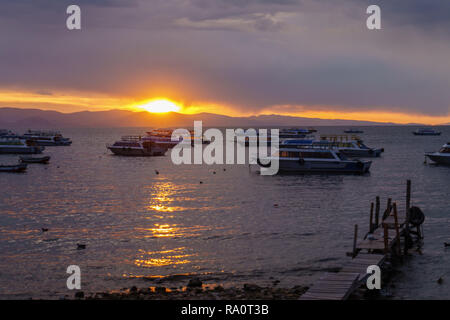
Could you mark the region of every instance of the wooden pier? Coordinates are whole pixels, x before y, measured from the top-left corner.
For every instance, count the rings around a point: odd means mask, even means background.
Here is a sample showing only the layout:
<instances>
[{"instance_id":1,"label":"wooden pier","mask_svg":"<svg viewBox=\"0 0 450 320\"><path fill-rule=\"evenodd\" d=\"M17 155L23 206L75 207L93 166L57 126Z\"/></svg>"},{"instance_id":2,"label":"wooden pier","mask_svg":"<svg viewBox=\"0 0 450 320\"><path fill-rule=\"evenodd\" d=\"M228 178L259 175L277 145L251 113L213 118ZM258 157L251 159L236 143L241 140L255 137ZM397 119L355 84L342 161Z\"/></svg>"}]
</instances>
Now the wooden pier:
<instances>
[{"instance_id":1,"label":"wooden pier","mask_svg":"<svg viewBox=\"0 0 450 320\"><path fill-rule=\"evenodd\" d=\"M371 203L369 229L369 231L362 240L358 240L358 225L355 224L353 246L353 251L347 254L352 257L350 261L343 266L339 272L335 273L329 273L320 278L306 293L301 296L300 300L347 300L354 291L366 285L367 278L371 275L366 272L369 266L375 265L381 268L385 262L395 256L399 257L407 254L408 249L412 243L411 234L415 234L418 240L423 238L420 226L423 222L424 217L415 218L415 223L411 224L410 216L411 212L411 183L408 179L407 183L406 200L406 209L404 215L400 217L397 210L397 205L389 198L385 211L380 218L380 198L376 197L376 203ZM410 231L411 227L417 227L415 232Z\"/></svg>"}]
</instances>

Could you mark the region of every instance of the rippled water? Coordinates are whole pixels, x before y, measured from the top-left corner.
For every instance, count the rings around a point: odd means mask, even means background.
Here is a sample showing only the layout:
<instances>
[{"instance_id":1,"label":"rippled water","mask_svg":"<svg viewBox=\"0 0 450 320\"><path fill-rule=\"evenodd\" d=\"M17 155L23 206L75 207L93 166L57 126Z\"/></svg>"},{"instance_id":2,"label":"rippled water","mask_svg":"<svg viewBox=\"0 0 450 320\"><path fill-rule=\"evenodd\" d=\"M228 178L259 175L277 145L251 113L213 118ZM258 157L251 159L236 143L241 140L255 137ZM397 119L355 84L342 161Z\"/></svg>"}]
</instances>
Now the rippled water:
<instances>
[{"instance_id":1,"label":"rippled water","mask_svg":"<svg viewBox=\"0 0 450 320\"><path fill-rule=\"evenodd\" d=\"M412 127L366 127L363 136L368 145L386 148L383 156L373 161L371 173L363 176L347 175L316 175L262 176L250 172L246 165L226 166L173 165L169 157L129 158L110 155L104 146L126 134L141 134L145 129L72 129L63 131L75 141L71 147L47 147L46 153L53 157L49 165L30 165L27 174L0 174L0 298L54 298L73 293L66 289L66 266L73 264L80 265L82 273L82 290L86 292L118 289L135 285L139 287L159 285L174 287L186 284L189 276L196 275L208 283L231 285L249 282L266 285L277 279L280 287L309 284L325 272L339 267L348 259L344 254L352 248L353 225L358 224L364 233L368 227L370 203L379 194L383 205L390 196L404 211L406 179L412 179L412 203L421 207L427 216L424 226L425 242L422 253L407 260L396 280L394 293L397 298L450 298L450 250L444 248L443 242L450 242L450 168L423 164L425 151L435 151L450 138L450 127L442 127L443 134L439 137L419 137L411 135ZM320 127L320 133L342 133L343 127ZM1 155L0 163L15 162L18 156ZM76 250L76 243L87 243L87 250ZM435 280L444 277L444 283L440 285ZM49 232L41 233L41 227L49 228Z\"/></svg>"}]
</instances>

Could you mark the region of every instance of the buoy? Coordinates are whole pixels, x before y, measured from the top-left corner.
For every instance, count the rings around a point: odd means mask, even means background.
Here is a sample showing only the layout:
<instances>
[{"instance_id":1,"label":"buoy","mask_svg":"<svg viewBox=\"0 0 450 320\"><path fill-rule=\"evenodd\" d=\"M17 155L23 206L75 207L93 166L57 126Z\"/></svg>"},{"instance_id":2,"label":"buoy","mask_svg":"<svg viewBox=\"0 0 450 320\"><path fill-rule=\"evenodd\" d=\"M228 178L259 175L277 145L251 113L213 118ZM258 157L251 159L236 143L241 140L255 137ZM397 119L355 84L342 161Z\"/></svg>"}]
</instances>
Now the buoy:
<instances>
[{"instance_id":1,"label":"buoy","mask_svg":"<svg viewBox=\"0 0 450 320\"><path fill-rule=\"evenodd\" d=\"M85 249L86 248L86 244L77 244L77 249L80 250Z\"/></svg>"},{"instance_id":2,"label":"buoy","mask_svg":"<svg viewBox=\"0 0 450 320\"><path fill-rule=\"evenodd\" d=\"M203 184L202 180L201 182L200 180L200 184Z\"/></svg>"},{"instance_id":3,"label":"buoy","mask_svg":"<svg viewBox=\"0 0 450 320\"><path fill-rule=\"evenodd\" d=\"M450 247L450 243L444 242L444 246L446 247Z\"/></svg>"},{"instance_id":4,"label":"buoy","mask_svg":"<svg viewBox=\"0 0 450 320\"><path fill-rule=\"evenodd\" d=\"M47 228L41 228L42 232L46 232L50 229Z\"/></svg>"},{"instance_id":5,"label":"buoy","mask_svg":"<svg viewBox=\"0 0 450 320\"><path fill-rule=\"evenodd\" d=\"M158 169L157 171L156 169L155 172L158 176L159 172Z\"/></svg>"}]
</instances>

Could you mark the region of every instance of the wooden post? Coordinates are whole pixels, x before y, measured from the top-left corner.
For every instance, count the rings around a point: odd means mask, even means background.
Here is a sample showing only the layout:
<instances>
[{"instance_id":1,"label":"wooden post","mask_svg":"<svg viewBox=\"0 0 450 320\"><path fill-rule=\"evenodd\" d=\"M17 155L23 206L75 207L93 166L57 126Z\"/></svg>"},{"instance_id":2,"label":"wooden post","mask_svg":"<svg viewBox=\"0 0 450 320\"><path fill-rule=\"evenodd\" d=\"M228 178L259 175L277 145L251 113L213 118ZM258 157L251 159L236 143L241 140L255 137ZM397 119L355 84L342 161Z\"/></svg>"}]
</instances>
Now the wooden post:
<instances>
[{"instance_id":1,"label":"wooden post","mask_svg":"<svg viewBox=\"0 0 450 320\"><path fill-rule=\"evenodd\" d=\"M396 234L397 250L398 255L402 254L401 253L401 250L400 245L401 247L400 239L400 235L398 219L397 207L395 202L393 203L394 221Z\"/></svg>"},{"instance_id":2,"label":"wooden post","mask_svg":"<svg viewBox=\"0 0 450 320\"><path fill-rule=\"evenodd\" d=\"M409 229L409 214L411 202L411 180L407 180L406 200L406 206L405 225L405 230L404 235L405 233L404 244L404 253L407 254L408 248L408 243L410 238Z\"/></svg>"},{"instance_id":3,"label":"wooden post","mask_svg":"<svg viewBox=\"0 0 450 320\"><path fill-rule=\"evenodd\" d=\"M389 251L389 247L388 230L388 226L387 224L383 222L382 224L384 229L384 249L385 253L388 253Z\"/></svg>"},{"instance_id":4,"label":"wooden post","mask_svg":"<svg viewBox=\"0 0 450 320\"><path fill-rule=\"evenodd\" d=\"M376 198L376 202L375 217L375 221L376 229L379 225L379 221L380 207L380 197L378 196Z\"/></svg>"},{"instance_id":5,"label":"wooden post","mask_svg":"<svg viewBox=\"0 0 450 320\"><path fill-rule=\"evenodd\" d=\"M391 204L392 200L391 198L388 198L387 205L386 209L383 215L383 220L387 218L390 214L392 206Z\"/></svg>"},{"instance_id":6,"label":"wooden post","mask_svg":"<svg viewBox=\"0 0 450 320\"><path fill-rule=\"evenodd\" d=\"M374 208L374 204L375 203L371 202L370 215L369 232L370 233L374 232L373 231L373 220Z\"/></svg>"},{"instance_id":7,"label":"wooden post","mask_svg":"<svg viewBox=\"0 0 450 320\"><path fill-rule=\"evenodd\" d=\"M356 223L354 227L354 231L353 248L353 257L355 257L357 253L356 250L357 252L357 240L358 230L358 226Z\"/></svg>"}]
</instances>

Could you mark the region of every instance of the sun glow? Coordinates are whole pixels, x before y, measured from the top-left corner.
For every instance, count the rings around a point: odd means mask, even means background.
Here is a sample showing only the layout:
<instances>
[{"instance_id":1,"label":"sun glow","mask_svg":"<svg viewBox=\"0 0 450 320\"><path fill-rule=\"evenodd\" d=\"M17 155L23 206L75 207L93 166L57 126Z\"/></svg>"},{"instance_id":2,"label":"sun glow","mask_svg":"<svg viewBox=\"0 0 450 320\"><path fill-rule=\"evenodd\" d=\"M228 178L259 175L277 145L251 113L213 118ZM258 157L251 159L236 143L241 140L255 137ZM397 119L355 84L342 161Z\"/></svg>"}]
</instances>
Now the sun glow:
<instances>
[{"instance_id":1,"label":"sun glow","mask_svg":"<svg viewBox=\"0 0 450 320\"><path fill-rule=\"evenodd\" d=\"M154 100L140 106L140 108L142 108L149 112L154 113L176 112L180 110L180 107L176 104L175 103L165 99L157 99L159 100Z\"/></svg>"}]
</instances>

